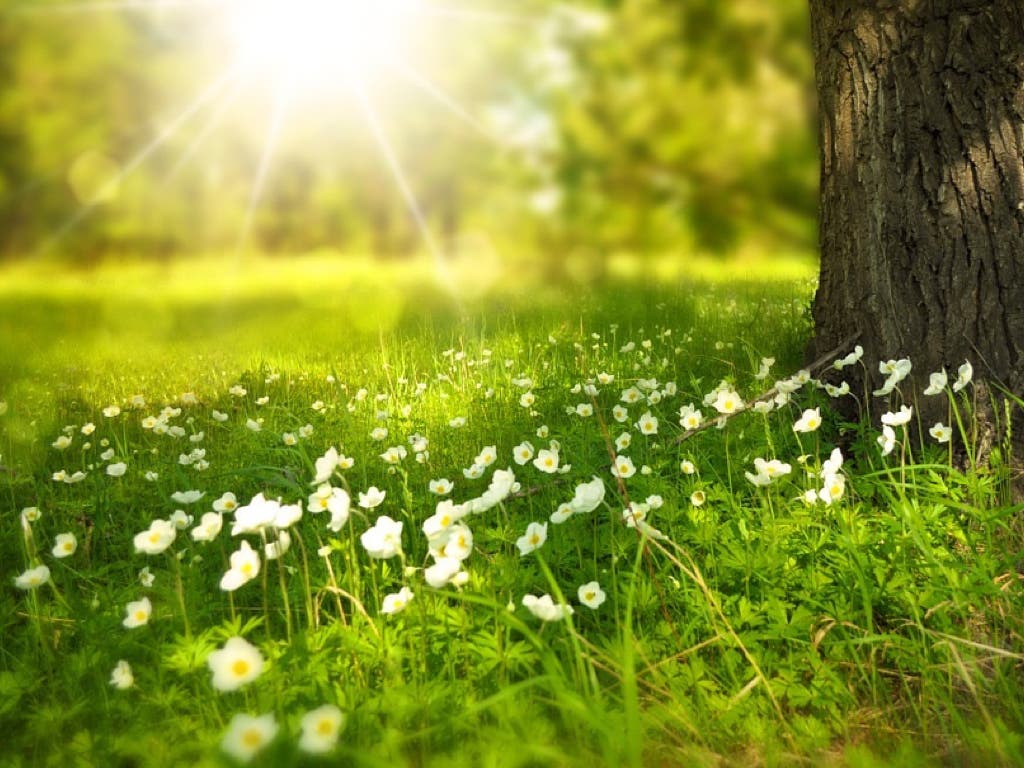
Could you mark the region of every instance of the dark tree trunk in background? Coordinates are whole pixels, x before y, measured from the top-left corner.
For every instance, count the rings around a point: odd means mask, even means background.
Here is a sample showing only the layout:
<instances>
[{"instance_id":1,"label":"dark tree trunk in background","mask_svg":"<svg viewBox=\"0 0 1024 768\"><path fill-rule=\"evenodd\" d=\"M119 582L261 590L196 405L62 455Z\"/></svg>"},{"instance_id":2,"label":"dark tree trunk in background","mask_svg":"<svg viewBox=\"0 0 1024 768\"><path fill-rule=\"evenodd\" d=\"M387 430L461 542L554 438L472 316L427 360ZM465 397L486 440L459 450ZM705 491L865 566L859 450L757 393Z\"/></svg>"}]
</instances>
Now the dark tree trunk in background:
<instances>
[{"instance_id":1,"label":"dark tree trunk in background","mask_svg":"<svg viewBox=\"0 0 1024 768\"><path fill-rule=\"evenodd\" d=\"M821 188L820 238L821 274L813 309L816 333L810 353L817 358L857 333L876 386L881 381L877 360L908 356L912 361L918 394L931 371L946 367L952 384L958 365L970 359L977 379L1000 383L1018 393L1024 390L1024 0L810 0L820 124Z\"/></svg>"}]
</instances>

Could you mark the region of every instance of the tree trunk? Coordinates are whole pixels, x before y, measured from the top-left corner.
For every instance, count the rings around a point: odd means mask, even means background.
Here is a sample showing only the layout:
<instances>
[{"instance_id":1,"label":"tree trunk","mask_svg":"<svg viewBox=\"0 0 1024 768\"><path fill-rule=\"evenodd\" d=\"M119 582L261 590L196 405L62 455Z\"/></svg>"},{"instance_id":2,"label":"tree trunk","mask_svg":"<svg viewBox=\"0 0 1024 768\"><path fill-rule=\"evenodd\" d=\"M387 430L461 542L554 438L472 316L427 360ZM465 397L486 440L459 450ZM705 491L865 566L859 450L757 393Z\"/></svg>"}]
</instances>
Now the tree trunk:
<instances>
[{"instance_id":1,"label":"tree trunk","mask_svg":"<svg viewBox=\"0 0 1024 768\"><path fill-rule=\"evenodd\" d=\"M930 372L946 368L952 382L958 365L971 360L977 377L1021 393L1024 388L1024 0L810 0L820 124L821 188L820 232L821 274L813 309L816 332L809 354L816 358L857 333L874 386L881 382L877 361L908 356L914 365L911 383L918 395Z\"/></svg>"}]
</instances>

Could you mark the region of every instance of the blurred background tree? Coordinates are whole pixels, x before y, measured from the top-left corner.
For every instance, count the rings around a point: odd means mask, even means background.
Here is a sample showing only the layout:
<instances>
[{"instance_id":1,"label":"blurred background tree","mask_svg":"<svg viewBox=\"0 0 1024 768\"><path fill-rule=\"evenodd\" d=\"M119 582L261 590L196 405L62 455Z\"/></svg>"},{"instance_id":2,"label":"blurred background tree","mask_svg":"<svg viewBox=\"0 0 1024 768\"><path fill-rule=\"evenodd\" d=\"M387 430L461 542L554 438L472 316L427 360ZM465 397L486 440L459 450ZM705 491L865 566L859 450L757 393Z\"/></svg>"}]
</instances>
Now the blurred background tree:
<instances>
[{"instance_id":1,"label":"blurred background tree","mask_svg":"<svg viewBox=\"0 0 1024 768\"><path fill-rule=\"evenodd\" d=\"M203 100L199 95L232 61L224 14L213 1L196 4L95 4L56 0L0 0L0 220L0 253L8 258L44 253L85 261L119 253L163 259L184 252L219 252L242 248L271 253L295 253L324 248L396 258L416 253L425 245L407 198L416 199L432 238L447 255L484 244L507 258L542 261L553 272L594 277L614 255L813 251L817 186L812 73L806 3L801 0L620 0L569 5L544 2L466 4L460 12L424 12L407 59L415 72L382 73L367 90L380 136L349 94L317 92L284 98L266 84L240 78ZM405 195L380 144L384 140L405 176Z\"/></svg>"}]
</instances>

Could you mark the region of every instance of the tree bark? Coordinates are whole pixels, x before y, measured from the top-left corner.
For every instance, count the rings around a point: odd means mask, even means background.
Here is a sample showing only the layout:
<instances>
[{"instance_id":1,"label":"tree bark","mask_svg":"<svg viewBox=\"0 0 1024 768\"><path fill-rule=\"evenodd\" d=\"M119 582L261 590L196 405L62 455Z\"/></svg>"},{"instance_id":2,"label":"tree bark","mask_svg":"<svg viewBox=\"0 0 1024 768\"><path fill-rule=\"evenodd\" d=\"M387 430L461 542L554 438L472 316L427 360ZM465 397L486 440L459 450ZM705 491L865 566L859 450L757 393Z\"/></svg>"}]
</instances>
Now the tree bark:
<instances>
[{"instance_id":1,"label":"tree bark","mask_svg":"<svg viewBox=\"0 0 1024 768\"><path fill-rule=\"evenodd\" d=\"M877 361L909 356L914 366L913 386L919 394L930 372L945 368L953 381L958 365L971 360L977 377L1021 393L1024 389L1024 0L811 0L812 38L816 69L821 167L820 250L821 274L812 312L817 332L808 355L816 357L857 333L874 386L880 384Z\"/></svg>"}]
</instances>

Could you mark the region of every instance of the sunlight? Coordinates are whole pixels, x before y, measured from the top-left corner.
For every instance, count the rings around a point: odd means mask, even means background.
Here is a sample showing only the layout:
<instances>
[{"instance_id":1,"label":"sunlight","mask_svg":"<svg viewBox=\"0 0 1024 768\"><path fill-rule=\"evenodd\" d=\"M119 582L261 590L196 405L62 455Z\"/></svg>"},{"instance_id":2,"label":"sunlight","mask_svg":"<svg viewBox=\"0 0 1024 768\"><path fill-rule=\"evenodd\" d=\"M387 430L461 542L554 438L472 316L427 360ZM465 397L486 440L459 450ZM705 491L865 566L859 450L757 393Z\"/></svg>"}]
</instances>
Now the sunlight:
<instances>
[{"instance_id":1,"label":"sunlight","mask_svg":"<svg viewBox=\"0 0 1024 768\"><path fill-rule=\"evenodd\" d=\"M419 16L419 0L259 0L255 1L235 0L230 7L230 30L239 64L243 72L285 86L291 91L316 90L346 84L354 79L363 81L374 76L384 65L400 57L407 46L409 32Z\"/></svg>"}]
</instances>

